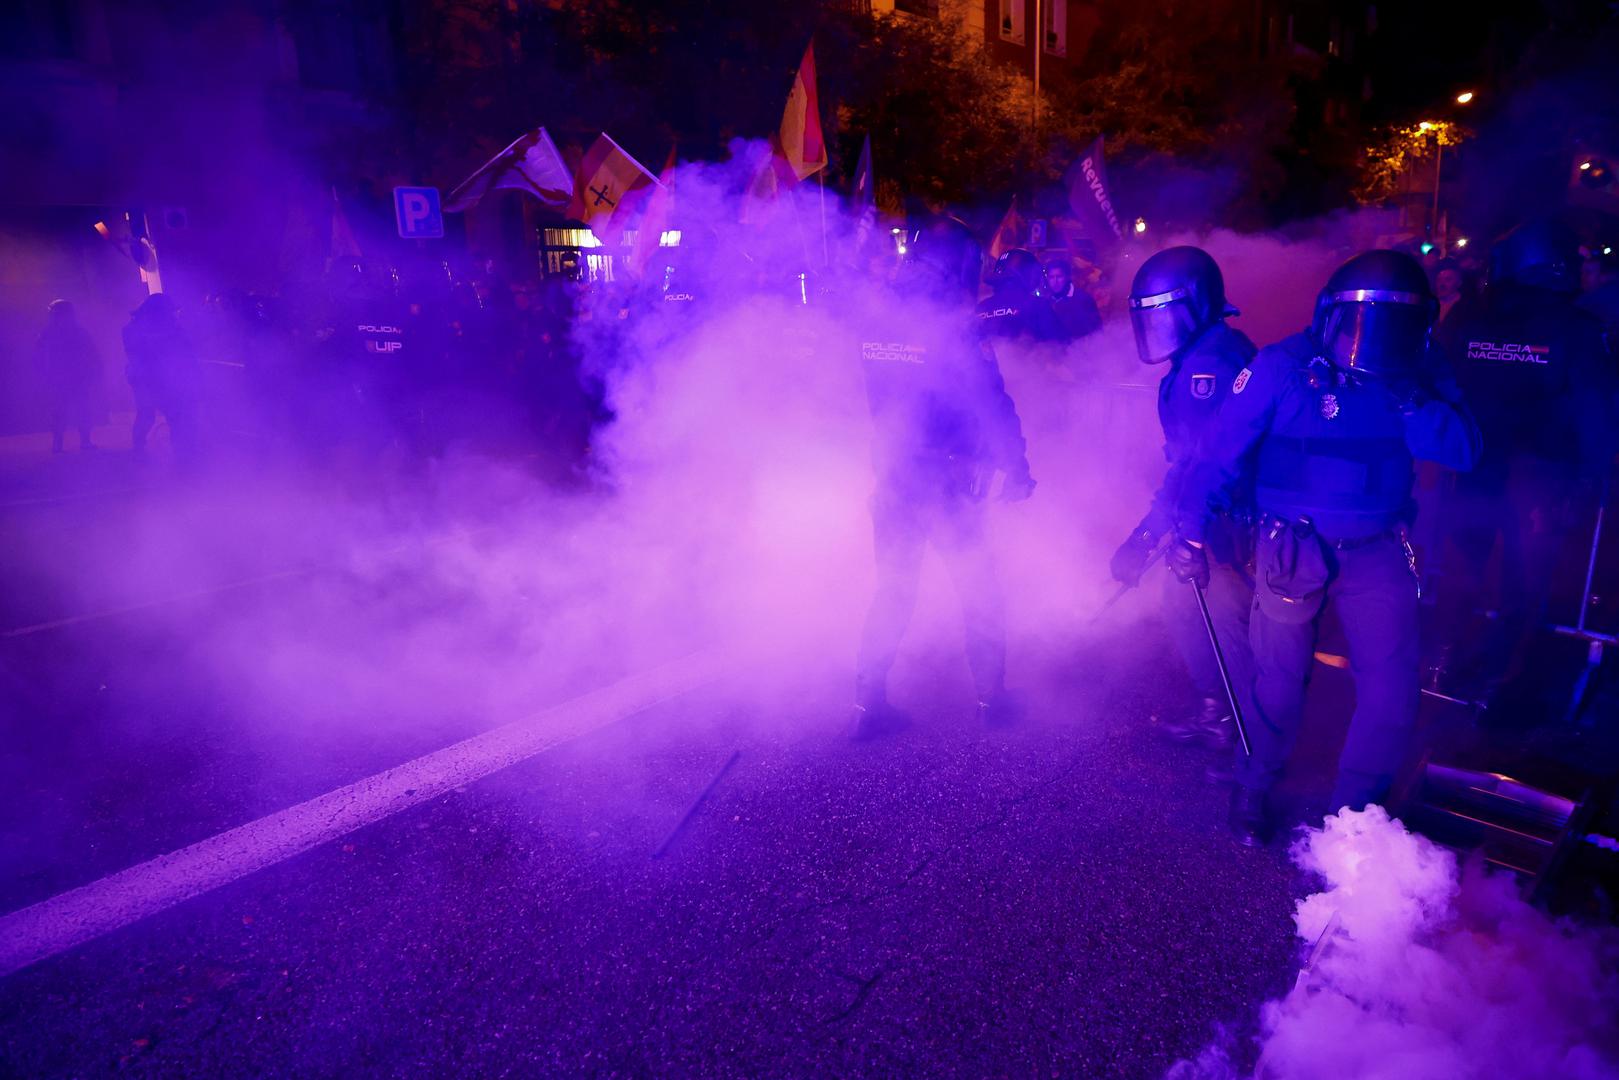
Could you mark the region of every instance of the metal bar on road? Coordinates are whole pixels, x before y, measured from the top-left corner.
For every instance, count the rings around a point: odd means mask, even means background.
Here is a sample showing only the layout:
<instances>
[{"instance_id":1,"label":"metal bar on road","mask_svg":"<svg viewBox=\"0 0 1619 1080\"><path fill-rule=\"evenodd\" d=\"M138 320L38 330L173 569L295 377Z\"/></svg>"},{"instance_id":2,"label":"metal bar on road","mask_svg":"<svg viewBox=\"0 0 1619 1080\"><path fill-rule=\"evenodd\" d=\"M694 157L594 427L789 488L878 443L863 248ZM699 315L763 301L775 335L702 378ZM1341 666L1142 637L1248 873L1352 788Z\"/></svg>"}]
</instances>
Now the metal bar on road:
<instances>
[{"instance_id":1,"label":"metal bar on road","mask_svg":"<svg viewBox=\"0 0 1619 1080\"><path fill-rule=\"evenodd\" d=\"M711 793L740 757L740 750L734 750L719 770L698 795L670 833L653 853L652 858L657 859L664 856Z\"/></svg>"}]
</instances>

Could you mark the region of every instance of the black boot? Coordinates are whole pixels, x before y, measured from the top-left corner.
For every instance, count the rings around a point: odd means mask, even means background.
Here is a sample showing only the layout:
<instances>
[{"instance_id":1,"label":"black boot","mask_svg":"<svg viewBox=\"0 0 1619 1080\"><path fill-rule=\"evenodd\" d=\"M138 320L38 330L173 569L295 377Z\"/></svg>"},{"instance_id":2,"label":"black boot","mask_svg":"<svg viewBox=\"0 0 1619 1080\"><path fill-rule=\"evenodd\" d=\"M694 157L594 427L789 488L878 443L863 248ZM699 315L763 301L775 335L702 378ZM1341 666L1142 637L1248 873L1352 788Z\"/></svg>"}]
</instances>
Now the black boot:
<instances>
[{"instance_id":1,"label":"black boot","mask_svg":"<svg viewBox=\"0 0 1619 1080\"><path fill-rule=\"evenodd\" d=\"M1167 738L1177 742L1219 750L1229 750L1231 746L1231 722L1229 712L1222 701L1212 698L1204 698L1201 708L1183 719L1163 722L1160 729Z\"/></svg>"},{"instance_id":2,"label":"black boot","mask_svg":"<svg viewBox=\"0 0 1619 1080\"><path fill-rule=\"evenodd\" d=\"M1003 688L994 693L982 696L978 703L977 712L979 720L987 729L1004 729L1017 726L1025 716L1026 709L1020 697Z\"/></svg>"},{"instance_id":3,"label":"black boot","mask_svg":"<svg viewBox=\"0 0 1619 1080\"><path fill-rule=\"evenodd\" d=\"M1262 847L1268 839L1270 823L1265 809L1266 793L1240 785L1233 789L1230 806L1229 826L1235 839L1245 847Z\"/></svg>"},{"instance_id":4,"label":"black boot","mask_svg":"<svg viewBox=\"0 0 1619 1080\"><path fill-rule=\"evenodd\" d=\"M851 742L867 742L898 733L910 726L910 716L890 705L886 697L885 688L857 680L856 701L852 711Z\"/></svg>"}]
</instances>

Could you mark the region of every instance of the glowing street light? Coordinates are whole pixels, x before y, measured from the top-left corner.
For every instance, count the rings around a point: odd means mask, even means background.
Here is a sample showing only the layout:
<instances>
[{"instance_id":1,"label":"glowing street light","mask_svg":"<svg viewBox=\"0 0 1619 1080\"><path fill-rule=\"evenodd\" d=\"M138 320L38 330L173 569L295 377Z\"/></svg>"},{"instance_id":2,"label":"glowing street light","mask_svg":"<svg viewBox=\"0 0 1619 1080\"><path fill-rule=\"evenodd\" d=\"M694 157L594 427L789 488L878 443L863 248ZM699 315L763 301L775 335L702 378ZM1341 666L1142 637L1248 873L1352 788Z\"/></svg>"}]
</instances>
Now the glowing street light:
<instances>
[{"instance_id":1,"label":"glowing street light","mask_svg":"<svg viewBox=\"0 0 1619 1080\"><path fill-rule=\"evenodd\" d=\"M1134 224L1134 230L1136 234L1144 234L1147 230L1148 226L1144 218L1137 218Z\"/></svg>"},{"instance_id":2,"label":"glowing street light","mask_svg":"<svg viewBox=\"0 0 1619 1080\"><path fill-rule=\"evenodd\" d=\"M1424 120L1419 123L1418 130L1425 133L1435 129L1437 125L1433 122Z\"/></svg>"},{"instance_id":3,"label":"glowing street light","mask_svg":"<svg viewBox=\"0 0 1619 1080\"><path fill-rule=\"evenodd\" d=\"M1471 103L1476 95L1471 91L1464 91L1456 96L1455 100L1457 104L1466 106Z\"/></svg>"},{"instance_id":4,"label":"glowing street light","mask_svg":"<svg viewBox=\"0 0 1619 1080\"><path fill-rule=\"evenodd\" d=\"M1465 237L1458 237L1455 242L1455 247L1458 249L1463 249L1467 247L1469 242L1469 239Z\"/></svg>"},{"instance_id":5,"label":"glowing street light","mask_svg":"<svg viewBox=\"0 0 1619 1080\"><path fill-rule=\"evenodd\" d=\"M1579 168L1582 171L1589 171L1593 165L1593 161L1587 160L1580 163Z\"/></svg>"}]
</instances>

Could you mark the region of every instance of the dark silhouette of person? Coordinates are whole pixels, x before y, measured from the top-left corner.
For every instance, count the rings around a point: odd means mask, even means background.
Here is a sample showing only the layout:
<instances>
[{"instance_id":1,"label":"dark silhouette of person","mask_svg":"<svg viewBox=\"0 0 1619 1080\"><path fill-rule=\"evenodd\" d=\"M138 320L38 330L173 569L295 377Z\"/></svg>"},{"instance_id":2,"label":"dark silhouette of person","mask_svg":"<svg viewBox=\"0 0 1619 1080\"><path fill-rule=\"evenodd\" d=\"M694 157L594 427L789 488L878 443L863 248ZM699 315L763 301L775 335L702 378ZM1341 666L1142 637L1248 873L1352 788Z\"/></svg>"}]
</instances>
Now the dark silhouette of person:
<instances>
[{"instance_id":1,"label":"dark silhouette of person","mask_svg":"<svg viewBox=\"0 0 1619 1080\"><path fill-rule=\"evenodd\" d=\"M126 355L126 375L135 399L136 412L132 429L132 450L143 455L148 437L160 411L169 424L171 442L178 460L193 459L197 448L198 362L192 345L179 320L177 307L165 293L153 293L137 307L122 332Z\"/></svg>"},{"instance_id":2,"label":"dark silhouette of person","mask_svg":"<svg viewBox=\"0 0 1619 1080\"><path fill-rule=\"evenodd\" d=\"M93 449L91 430L95 400L101 373L98 353L88 333L78 321L73 303L65 299L57 299L49 305L47 323L37 338L35 358L41 383L45 390L51 427L53 453L63 452L65 430L70 424L78 430L80 450Z\"/></svg>"}]
</instances>

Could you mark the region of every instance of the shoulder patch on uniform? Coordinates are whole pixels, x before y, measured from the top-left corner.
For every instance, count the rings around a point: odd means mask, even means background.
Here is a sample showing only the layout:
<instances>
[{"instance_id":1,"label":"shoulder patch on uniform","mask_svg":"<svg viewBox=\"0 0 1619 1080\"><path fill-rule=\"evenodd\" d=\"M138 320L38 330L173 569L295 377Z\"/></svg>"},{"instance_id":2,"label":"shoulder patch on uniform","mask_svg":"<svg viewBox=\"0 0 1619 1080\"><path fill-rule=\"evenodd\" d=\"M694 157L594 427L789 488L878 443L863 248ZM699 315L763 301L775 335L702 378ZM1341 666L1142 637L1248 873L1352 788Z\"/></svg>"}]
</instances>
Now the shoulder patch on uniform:
<instances>
[{"instance_id":1,"label":"shoulder patch on uniform","mask_svg":"<svg viewBox=\"0 0 1619 1080\"><path fill-rule=\"evenodd\" d=\"M1232 394L1239 394L1243 392L1252 376L1252 368L1244 367L1235 378L1232 385Z\"/></svg>"},{"instance_id":2,"label":"shoulder patch on uniform","mask_svg":"<svg viewBox=\"0 0 1619 1080\"><path fill-rule=\"evenodd\" d=\"M1190 382L1190 389L1191 395L1194 399L1203 400L1209 399L1214 395L1216 388L1216 376L1212 374L1192 374Z\"/></svg>"}]
</instances>

